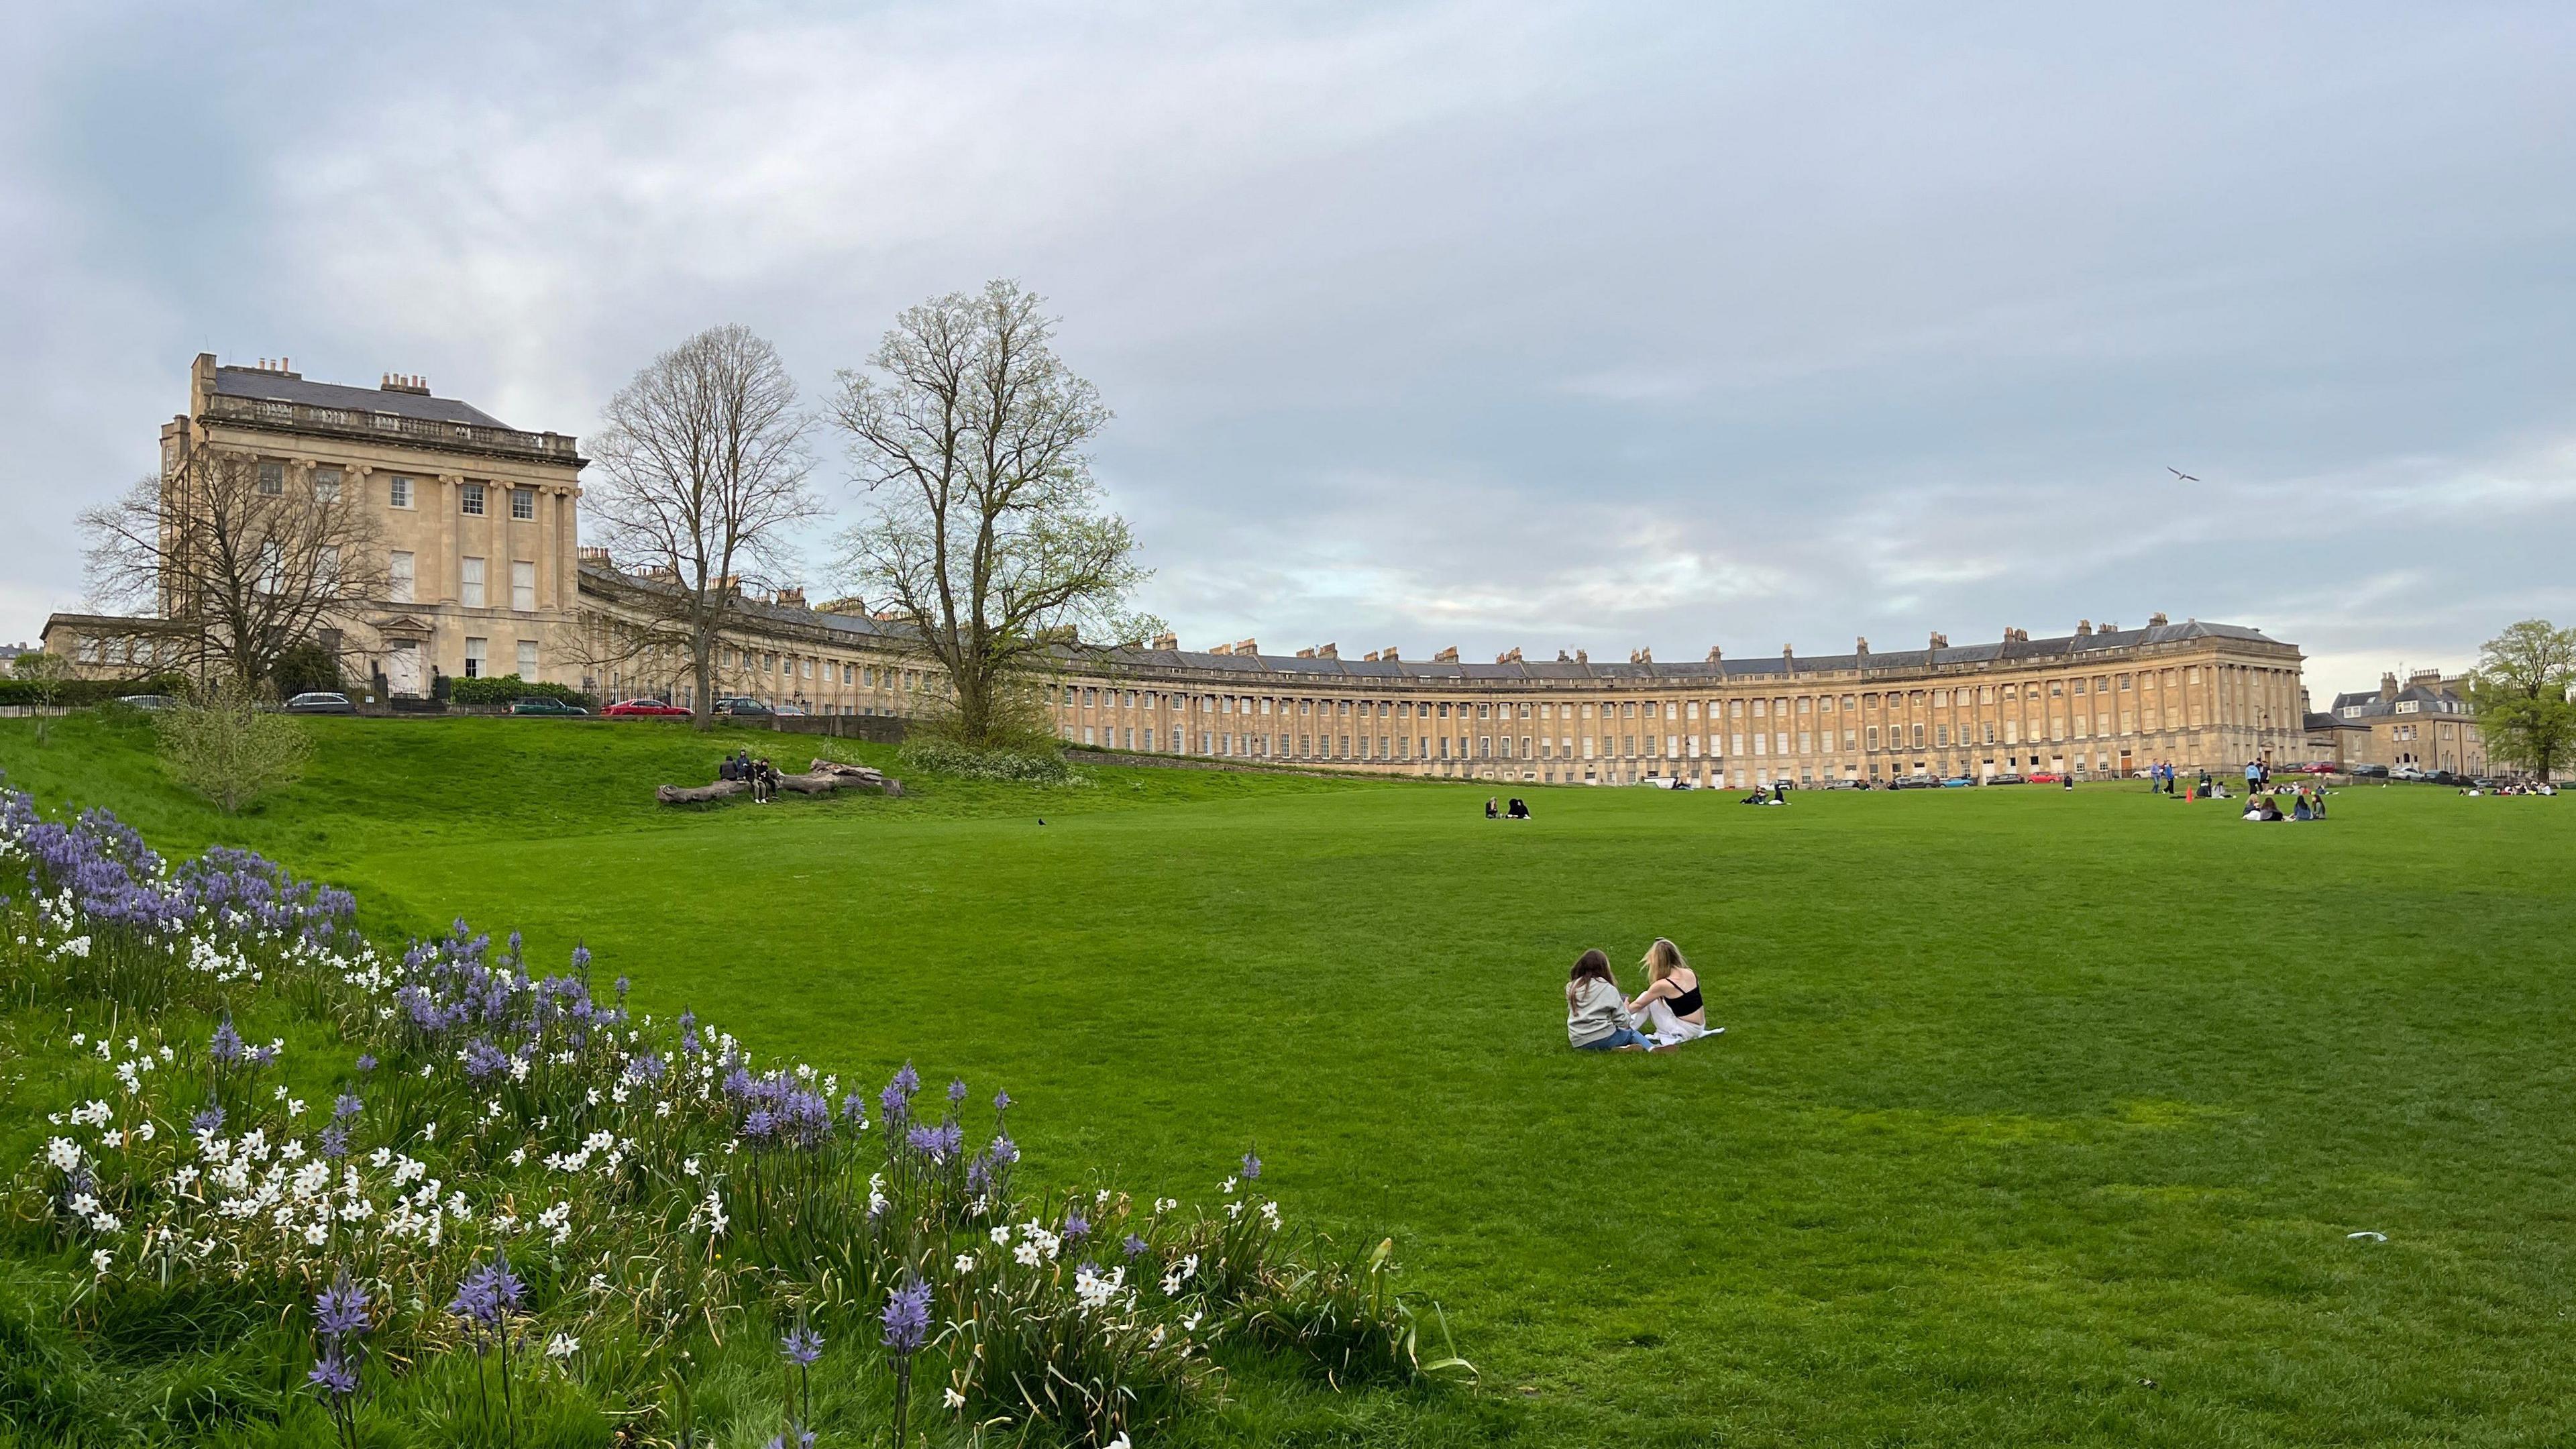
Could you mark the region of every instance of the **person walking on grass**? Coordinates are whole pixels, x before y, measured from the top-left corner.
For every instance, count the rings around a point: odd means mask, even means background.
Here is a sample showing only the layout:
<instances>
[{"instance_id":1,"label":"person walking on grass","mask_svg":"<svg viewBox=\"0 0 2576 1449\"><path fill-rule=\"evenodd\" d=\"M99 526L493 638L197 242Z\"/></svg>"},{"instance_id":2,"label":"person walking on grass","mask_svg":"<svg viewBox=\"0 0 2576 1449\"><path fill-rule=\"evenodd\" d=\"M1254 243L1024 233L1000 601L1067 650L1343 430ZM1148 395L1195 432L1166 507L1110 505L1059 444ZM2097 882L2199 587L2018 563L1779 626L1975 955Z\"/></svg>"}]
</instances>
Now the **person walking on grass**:
<instances>
[{"instance_id":1,"label":"person walking on grass","mask_svg":"<svg viewBox=\"0 0 2576 1449\"><path fill-rule=\"evenodd\" d=\"M1584 951L1572 968L1566 989L1567 1027L1570 1045L1579 1051L1648 1051L1652 1045L1636 1028L1613 976L1607 955L1596 948Z\"/></svg>"}]
</instances>

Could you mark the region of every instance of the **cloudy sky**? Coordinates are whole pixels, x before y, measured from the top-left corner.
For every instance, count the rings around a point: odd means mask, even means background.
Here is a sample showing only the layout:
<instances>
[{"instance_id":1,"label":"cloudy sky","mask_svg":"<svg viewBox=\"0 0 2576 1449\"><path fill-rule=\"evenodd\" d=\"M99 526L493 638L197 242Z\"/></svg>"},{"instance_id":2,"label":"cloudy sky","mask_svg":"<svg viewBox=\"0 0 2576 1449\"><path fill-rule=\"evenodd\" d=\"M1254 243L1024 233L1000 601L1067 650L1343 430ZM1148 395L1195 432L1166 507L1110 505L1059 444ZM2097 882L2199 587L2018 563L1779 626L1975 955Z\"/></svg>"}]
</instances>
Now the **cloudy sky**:
<instances>
[{"instance_id":1,"label":"cloudy sky","mask_svg":"<svg viewBox=\"0 0 2576 1449\"><path fill-rule=\"evenodd\" d=\"M0 637L22 637L82 595L74 512L145 472L192 355L292 357L306 377L361 382L407 370L522 427L589 433L605 396L656 350L717 321L769 335L817 398L910 301L1010 275L1049 297L1066 355L1119 413L1095 461L1158 572L1141 601L1197 645L1257 635L1264 647L1654 650L1660 658L1901 646L2168 613L2252 624L2306 647L2320 694L2398 665L2462 665L2500 624L2576 604L2576 5L1979 5L948 3L541 7L57 6L20 11L0 78ZM831 496L846 508L845 468L824 439Z\"/></svg>"}]
</instances>

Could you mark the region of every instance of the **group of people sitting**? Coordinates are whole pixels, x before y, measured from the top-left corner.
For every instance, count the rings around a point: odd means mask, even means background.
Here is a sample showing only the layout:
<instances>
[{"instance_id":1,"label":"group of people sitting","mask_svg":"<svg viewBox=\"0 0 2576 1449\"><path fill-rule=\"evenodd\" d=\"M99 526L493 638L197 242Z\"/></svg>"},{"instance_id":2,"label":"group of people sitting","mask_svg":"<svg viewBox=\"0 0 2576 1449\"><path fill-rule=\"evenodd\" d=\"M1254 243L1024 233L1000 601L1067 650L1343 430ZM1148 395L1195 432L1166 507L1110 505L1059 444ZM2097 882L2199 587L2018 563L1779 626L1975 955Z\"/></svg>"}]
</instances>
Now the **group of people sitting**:
<instances>
[{"instance_id":1,"label":"group of people sitting","mask_svg":"<svg viewBox=\"0 0 2576 1449\"><path fill-rule=\"evenodd\" d=\"M2327 792L2323 786L2311 781L2303 781L2288 793L2293 800L2293 811L2285 814L2279 803L2283 792L2260 793L2250 800L2241 818L2249 821L2272 822L2288 820L2302 821L2323 820L2327 814Z\"/></svg>"},{"instance_id":2,"label":"group of people sitting","mask_svg":"<svg viewBox=\"0 0 2576 1449\"><path fill-rule=\"evenodd\" d=\"M1786 782L1774 782L1767 791L1758 787L1740 800L1739 804L1763 806L1786 805Z\"/></svg>"},{"instance_id":3,"label":"group of people sitting","mask_svg":"<svg viewBox=\"0 0 2576 1449\"><path fill-rule=\"evenodd\" d=\"M1526 820L1532 817L1525 801L1518 797L1509 798L1507 807L1498 807L1497 798L1489 797L1484 806L1485 819L1499 819Z\"/></svg>"},{"instance_id":4,"label":"group of people sitting","mask_svg":"<svg viewBox=\"0 0 2576 1449\"><path fill-rule=\"evenodd\" d=\"M745 750L738 750L734 755L724 758L719 764L718 777L719 781L742 781L751 784L754 803L767 803L775 798L780 773L766 757L755 759Z\"/></svg>"},{"instance_id":5,"label":"group of people sitting","mask_svg":"<svg viewBox=\"0 0 2576 1449\"><path fill-rule=\"evenodd\" d=\"M1668 1051L1701 1037L1723 1033L1724 1027L1709 1028L1700 982L1674 943L1658 937L1641 961L1647 983L1637 997L1628 998L1618 985L1606 954L1597 948L1585 951L1573 966L1566 989L1568 1036L1574 1049L1593 1051Z\"/></svg>"}]
</instances>

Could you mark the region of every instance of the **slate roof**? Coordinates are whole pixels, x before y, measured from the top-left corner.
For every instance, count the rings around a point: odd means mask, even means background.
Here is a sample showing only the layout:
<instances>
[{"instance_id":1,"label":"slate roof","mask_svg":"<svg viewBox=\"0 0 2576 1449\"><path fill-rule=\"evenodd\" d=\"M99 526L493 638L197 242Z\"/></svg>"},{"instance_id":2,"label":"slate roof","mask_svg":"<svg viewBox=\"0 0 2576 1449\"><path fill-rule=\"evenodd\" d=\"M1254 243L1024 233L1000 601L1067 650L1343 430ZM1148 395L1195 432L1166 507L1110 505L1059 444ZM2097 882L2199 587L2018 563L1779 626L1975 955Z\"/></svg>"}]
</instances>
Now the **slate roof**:
<instances>
[{"instance_id":1,"label":"slate roof","mask_svg":"<svg viewBox=\"0 0 2576 1449\"><path fill-rule=\"evenodd\" d=\"M1667 663L1553 660L1499 663L1315 658L1124 648L1106 652L1108 663L1149 672L1183 670L1250 676L1292 675L1364 682L1373 678L1598 682L1721 680L1867 669L1917 670L1954 665L2072 660L2087 655L2214 637L2277 645L2281 643L2249 627L2196 621L2034 640L2015 640L1945 648L1813 656L1765 656Z\"/></svg>"},{"instance_id":2,"label":"slate roof","mask_svg":"<svg viewBox=\"0 0 2576 1449\"><path fill-rule=\"evenodd\" d=\"M2347 692L2337 695L2329 713L2339 721L2367 720L2392 716L2433 714L2459 716L2472 715L2474 710L2467 700L2455 693L2411 684L2388 699L2378 691ZM2415 709L2400 710L2399 703L2412 703Z\"/></svg>"},{"instance_id":3,"label":"slate roof","mask_svg":"<svg viewBox=\"0 0 2576 1449\"><path fill-rule=\"evenodd\" d=\"M459 400L410 392L309 381L300 377L256 368L217 366L215 370L214 391L217 395L363 412L387 413L427 421L459 423L507 429L511 426Z\"/></svg>"}]
</instances>

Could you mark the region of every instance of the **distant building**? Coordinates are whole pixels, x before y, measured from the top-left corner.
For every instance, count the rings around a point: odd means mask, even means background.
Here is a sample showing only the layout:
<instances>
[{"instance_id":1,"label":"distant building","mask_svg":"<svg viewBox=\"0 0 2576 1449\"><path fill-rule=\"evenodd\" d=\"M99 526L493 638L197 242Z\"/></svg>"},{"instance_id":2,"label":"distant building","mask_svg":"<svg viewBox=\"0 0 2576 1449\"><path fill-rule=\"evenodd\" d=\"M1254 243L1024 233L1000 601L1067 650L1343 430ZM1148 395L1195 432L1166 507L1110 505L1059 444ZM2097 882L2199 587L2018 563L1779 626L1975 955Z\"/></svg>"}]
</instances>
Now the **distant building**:
<instances>
[{"instance_id":1,"label":"distant building","mask_svg":"<svg viewBox=\"0 0 2576 1449\"><path fill-rule=\"evenodd\" d=\"M2439 670L2415 670L2401 687L2396 673L2385 673L2378 691L2339 694L2323 716L2311 715L2311 738L2323 733L2331 736L2334 763L2346 766L2362 764L2450 771L2465 775L2485 774L2489 766L2483 738L2467 695L2465 678L2443 676Z\"/></svg>"}]
</instances>

